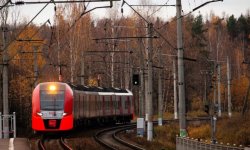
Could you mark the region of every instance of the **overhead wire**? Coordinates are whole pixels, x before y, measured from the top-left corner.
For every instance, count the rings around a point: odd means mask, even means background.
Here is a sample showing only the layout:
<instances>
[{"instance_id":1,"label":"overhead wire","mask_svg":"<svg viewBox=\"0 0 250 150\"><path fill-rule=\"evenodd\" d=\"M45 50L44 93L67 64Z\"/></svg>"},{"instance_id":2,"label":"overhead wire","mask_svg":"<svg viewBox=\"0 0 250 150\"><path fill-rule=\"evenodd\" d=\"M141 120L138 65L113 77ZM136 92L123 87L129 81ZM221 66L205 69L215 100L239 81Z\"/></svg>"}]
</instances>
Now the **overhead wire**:
<instances>
[{"instance_id":1,"label":"overhead wire","mask_svg":"<svg viewBox=\"0 0 250 150\"><path fill-rule=\"evenodd\" d=\"M8 0L6 3L1 6L0 5L0 10L1 10L9 4L7 3L11 3L11 0Z\"/></svg>"},{"instance_id":2,"label":"overhead wire","mask_svg":"<svg viewBox=\"0 0 250 150\"><path fill-rule=\"evenodd\" d=\"M47 20L36 32L29 37L27 38L29 39L17 39L14 41L23 42L33 42L31 41L38 43L45 45L47 45L41 41L43 41L44 40L35 39L37 40L32 40L32 39L41 29L41 27L45 25L49 20ZM17 52L10 57L9 56L9 61L13 59L17 56L17 54L21 53L22 52L19 48L19 50L17 50Z\"/></svg>"},{"instance_id":3,"label":"overhead wire","mask_svg":"<svg viewBox=\"0 0 250 150\"><path fill-rule=\"evenodd\" d=\"M224 0L211 0L213 1L208 1L192 9L192 10L185 14L181 15L182 16L178 18L174 18L171 22L174 22L181 18L182 18L189 15L197 10L202 7L210 3L215 2L222 1ZM170 23L168 22L167 22L158 28L159 30L164 27L168 24Z\"/></svg>"},{"instance_id":4,"label":"overhead wire","mask_svg":"<svg viewBox=\"0 0 250 150\"><path fill-rule=\"evenodd\" d=\"M69 37L67 36L69 32L76 24L76 22L80 20L81 19L81 15L80 17L78 17L77 21L75 20L73 24L67 28L69 29L66 30L66 32L62 38L61 36L61 40L66 40L66 37ZM58 35L56 37L56 33L54 36L55 36L55 42L58 43L58 47L60 45L59 36L60 32L59 34L59 29L56 29L58 27L59 28L59 24L55 26L55 32L57 32ZM86 6L84 4L84 11L83 11L84 13L87 8L90 2L88 2ZM62 8L61 12L65 12L66 7L64 4L63 10ZM54 10L56 11L56 9ZM56 14L56 12L54 13Z\"/></svg>"},{"instance_id":5,"label":"overhead wire","mask_svg":"<svg viewBox=\"0 0 250 150\"><path fill-rule=\"evenodd\" d=\"M191 7L190 0L188 0L189 9L191 9Z\"/></svg>"},{"instance_id":6,"label":"overhead wire","mask_svg":"<svg viewBox=\"0 0 250 150\"><path fill-rule=\"evenodd\" d=\"M156 13L157 12L161 10L159 9L161 9L165 6L161 6L151 14L147 17L149 17ZM168 1L162 5L167 5L169 1L170 0L166 0Z\"/></svg>"},{"instance_id":7,"label":"overhead wire","mask_svg":"<svg viewBox=\"0 0 250 150\"><path fill-rule=\"evenodd\" d=\"M50 2L46 3L46 5L37 13L39 14L36 14L28 24L26 24L24 28L19 32L15 38L16 39L7 44L8 45L3 48L3 51L9 47L11 43L17 39L21 34L31 23L48 5L49 4L51 4L49 3L54 1L52 0ZM112 1L109 6L105 6L97 7L91 9L87 11L82 12L81 14L69 28L67 32L75 25L78 20L80 20L81 17L85 14L93 10L100 8L108 8L112 7ZM1 9L8 5L9 2L11 2L10 0L9 1L4 4L4 5L0 7ZM52 42L53 30L52 32L50 40L51 39L49 46L49 49L50 47L52 44L51 40ZM90 3L90 0L85 7L84 5L85 8L86 10L89 5ZM56 5L55 7L55 12L56 10Z\"/></svg>"},{"instance_id":8,"label":"overhead wire","mask_svg":"<svg viewBox=\"0 0 250 150\"><path fill-rule=\"evenodd\" d=\"M113 1L110 3L110 4L110 5L103 6L97 7L95 7L89 10L87 10L88 5L89 7L90 2L86 3L88 4L84 6L84 10L83 11L74 21L69 27L66 31L65 35L64 36L63 38L62 36L62 41L64 39L65 40L70 30L71 31L73 28L82 17L83 16L88 13L96 9L103 8L111 8L113 4L112 5Z\"/></svg>"},{"instance_id":9,"label":"overhead wire","mask_svg":"<svg viewBox=\"0 0 250 150\"><path fill-rule=\"evenodd\" d=\"M75 19L73 23L69 28L67 32L70 31L81 18L82 16L96 9L106 8L110 8L113 6L111 5L108 6L108 5L104 6L95 7L87 11L85 10L78 16L79 17Z\"/></svg>"},{"instance_id":10,"label":"overhead wire","mask_svg":"<svg viewBox=\"0 0 250 150\"><path fill-rule=\"evenodd\" d=\"M146 19L139 13L131 6L124 0L123 0L122 7L125 3L126 4L138 15L147 23L149 24L150 22ZM153 27L154 31L160 36L164 39L164 40L171 48L176 49L168 40L168 39L165 38L157 29Z\"/></svg>"},{"instance_id":11,"label":"overhead wire","mask_svg":"<svg viewBox=\"0 0 250 150\"><path fill-rule=\"evenodd\" d=\"M17 35L18 36L15 36L14 40L13 40L6 45L2 50L2 52L8 48L13 42L17 40L17 39L21 34L24 30L25 32L25 30L33 21L45 8L50 4L48 3L33 17L30 21L29 21ZM12 59L7 60L9 61Z\"/></svg>"}]
</instances>

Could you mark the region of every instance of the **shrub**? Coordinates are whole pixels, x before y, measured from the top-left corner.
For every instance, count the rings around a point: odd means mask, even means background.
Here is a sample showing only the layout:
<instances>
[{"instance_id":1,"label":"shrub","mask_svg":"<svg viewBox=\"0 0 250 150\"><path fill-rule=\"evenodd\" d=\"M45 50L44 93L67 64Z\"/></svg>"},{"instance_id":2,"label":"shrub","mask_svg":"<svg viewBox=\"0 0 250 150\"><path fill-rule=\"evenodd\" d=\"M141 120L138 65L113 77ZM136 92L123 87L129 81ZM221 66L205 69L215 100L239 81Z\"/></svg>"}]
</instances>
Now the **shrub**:
<instances>
[{"instance_id":1,"label":"shrub","mask_svg":"<svg viewBox=\"0 0 250 150\"><path fill-rule=\"evenodd\" d=\"M188 127L188 134L190 135L187 135L193 138L208 139L210 139L211 135L211 128L209 124L207 124L197 127L192 127L192 125L189 129Z\"/></svg>"}]
</instances>

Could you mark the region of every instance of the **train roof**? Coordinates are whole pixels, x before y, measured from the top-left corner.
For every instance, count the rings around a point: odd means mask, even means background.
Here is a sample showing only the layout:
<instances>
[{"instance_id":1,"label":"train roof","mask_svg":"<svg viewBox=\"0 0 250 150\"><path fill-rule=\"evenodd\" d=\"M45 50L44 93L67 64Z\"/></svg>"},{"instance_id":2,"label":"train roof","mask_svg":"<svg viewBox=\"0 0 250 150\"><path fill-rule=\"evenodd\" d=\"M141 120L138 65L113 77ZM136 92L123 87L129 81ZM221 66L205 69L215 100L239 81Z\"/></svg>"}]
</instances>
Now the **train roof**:
<instances>
[{"instance_id":1,"label":"train roof","mask_svg":"<svg viewBox=\"0 0 250 150\"><path fill-rule=\"evenodd\" d=\"M129 91L125 89L117 88L109 87L111 88L101 87L89 86L81 85L77 85L69 84L69 85L72 89L80 91L93 92L101 92L105 93L109 92L116 93L129 93Z\"/></svg>"}]
</instances>

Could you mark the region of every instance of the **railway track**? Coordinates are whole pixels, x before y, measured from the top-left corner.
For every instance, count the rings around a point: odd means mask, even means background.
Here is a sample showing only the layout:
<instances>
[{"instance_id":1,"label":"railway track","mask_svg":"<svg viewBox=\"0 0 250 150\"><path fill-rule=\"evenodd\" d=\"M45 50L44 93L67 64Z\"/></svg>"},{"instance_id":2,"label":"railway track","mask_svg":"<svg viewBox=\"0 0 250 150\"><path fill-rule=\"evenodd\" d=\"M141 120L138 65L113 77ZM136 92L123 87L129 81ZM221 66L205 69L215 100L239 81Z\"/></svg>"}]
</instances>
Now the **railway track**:
<instances>
[{"instance_id":1,"label":"railway track","mask_svg":"<svg viewBox=\"0 0 250 150\"><path fill-rule=\"evenodd\" d=\"M94 137L97 142L108 149L115 150L125 150L123 149L130 150L144 150L143 148L138 146L139 145L132 144L129 142L123 139L119 138L118 133L135 128L136 128L136 124L134 123L129 125L124 125L116 127L108 128L100 131L96 133ZM199 117L197 118L190 118L187 120L188 122L203 121L209 121L209 117ZM171 122L178 122L178 120L170 119L168 120L163 120L164 125L165 124ZM157 120L152 123L157 124Z\"/></svg>"},{"instance_id":2,"label":"railway track","mask_svg":"<svg viewBox=\"0 0 250 150\"><path fill-rule=\"evenodd\" d=\"M63 150L72 150L74 149L70 148L71 147L67 145L67 144L62 137L58 139L44 139L42 138L38 140L38 150L52 150L52 149L54 150L56 148ZM54 140L57 141L52 143L54 144L49 144L48 140L49 142L50 140ZM58 146L55 146L56 145Z\"/></svg>"},{"instance_id":3,"label":"railway track","mask_svg":"<svg viewBox=\"0 0 250 150\"><path fill-rule=\"evenodd\" d=\"M44 141L41 139L39 139L38 142L38 150L46 150L44 145Z\"/></svg>"},{"instance_id":4,"label":"railway track","mask_svg":"<svg viewBox=\"0 0 250 150\"><path fill-rule=\"evenodd\" d=\"M89 139L87 143L91 143L91 142L95 143L96 141L101 144L100 145L96 145L95 149L101 149L105 147L107 148L105 149L114 149L118 150L123 149L130 149L128 150L135 149L143 149L137 145L133 144L131 144L131 141L129 142L123 139L119 138L119 134L120 136L124 131L136 128L136 124L134 122L134 124L115 126L117 127L107 127L104 129L93 129L93 131L88 131L88 136L87 136L90 140ZM72 132L66 134L52 135L38 136L39 140L36 140L33 145L33 149L45 150L69 150L73 148L78 148L80 147L84 149L92 147L91 144L84 145L82 139L78 137L82 134L86 134L87 131L79 131L81 132L80 134L78 130L76 133ZM200 117L198 118L192 118L188 119L188 122L193 122L197 121L206 122L211 120L207 117ZM71 141L75 140L72 148L71 148L65 143L63 138L60 137L65 137L65 136L69 139L69 143L73 143ZM178 120L169 119L167 120L163 120L163 124L169 123L172 122L178 122ZM157 124L157 121L155 121L154 124ZM76 135L77 136L73 136L71 135Z\"/></svg>"},{"instance_id":5,"label":"railway track","mask_svg":"<svg viewBox=\"0 0 250 150\"><path fill-rule=\"evenodd\" d=\"M129 125L125 125L109 128L102 130L96 133L94 137L96 141L106 148L112 150L145 150L137 145L130 143L127 141L120 138L119 139L118 133L135 128L136 126L136 124L131 124Z\"/></svg>"}]
</instances>

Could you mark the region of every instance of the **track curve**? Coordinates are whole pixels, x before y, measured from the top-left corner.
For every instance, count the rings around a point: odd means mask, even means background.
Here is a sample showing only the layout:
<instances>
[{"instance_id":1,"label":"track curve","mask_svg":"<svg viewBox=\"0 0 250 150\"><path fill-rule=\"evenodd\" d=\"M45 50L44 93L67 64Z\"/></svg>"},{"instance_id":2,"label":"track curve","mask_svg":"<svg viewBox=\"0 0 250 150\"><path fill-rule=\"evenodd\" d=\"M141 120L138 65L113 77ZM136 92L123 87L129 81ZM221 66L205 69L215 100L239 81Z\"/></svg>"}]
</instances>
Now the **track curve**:
<instances>
[{"instance_id":1,"label":"track curve","mask_svg":"<svg viewBox=\"0 0 250 150\"><path fill-rule=\"evenodd\" d=\"M55 139L46 138L45 140L44 138L38 139L37 145L38 149L39 150L53 150L54 147L56 147L63 150L74 150L69 146L67 144L62 137L61 138ZM49 142L51 140L57 141L55 142L53 142L55 143L51 145ZM56 145L58 146L55 146Z\"/></svg>"},{"instance_id":2,"label":"track curve","mask_svg":"<svg viewBox=\"0 0 250 150\"><path fill-rule=\"evenodd\" d=\"M132 144L125 140L121 139L117 136L117 134L126 130L135 128L136 126L135 124L132 124L128 125L123 125L115 127L105 129L100 131L96 133L94 137L96 141L106 148L112 150L144 150L144 149L136 145Z\"/></svg>"}]
</instances>

